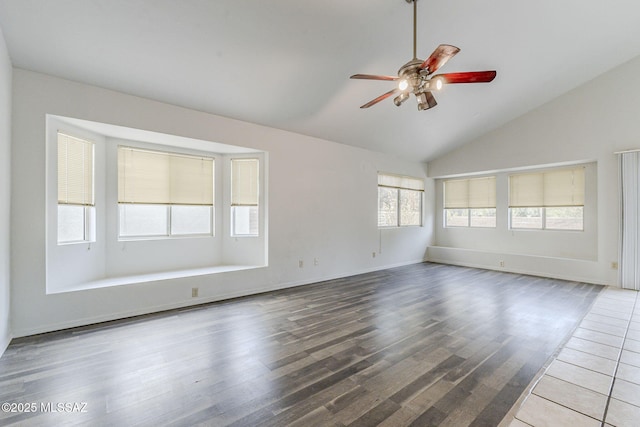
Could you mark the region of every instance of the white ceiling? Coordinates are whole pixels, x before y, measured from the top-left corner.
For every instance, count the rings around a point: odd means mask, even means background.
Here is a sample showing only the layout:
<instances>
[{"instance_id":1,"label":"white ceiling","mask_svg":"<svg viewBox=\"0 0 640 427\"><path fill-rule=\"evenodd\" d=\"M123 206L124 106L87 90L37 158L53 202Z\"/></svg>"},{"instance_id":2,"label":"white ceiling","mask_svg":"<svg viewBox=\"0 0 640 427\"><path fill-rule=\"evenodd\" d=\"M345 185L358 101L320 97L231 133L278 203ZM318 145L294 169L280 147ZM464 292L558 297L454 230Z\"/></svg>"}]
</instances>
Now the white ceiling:
<instances>
[{"instance_id":1,"label":"white ceiling","mask_svg":"<svg viewBox=\"0 0 640 427\"><path fill-rule=\"evenodd\" d=\"M636 0L492 0L418 0L418 57L425 59L440 43L457 45L462 51L439 71L444 72L495 69L499 75L491 84L450 85L436 95L439 105L428 111L418 111L413 98L398 108L388 99L366 110L357 107L393 88L394 82L349 80L353 73L392 74L412 57L412 6L404 0L323 0L318 2L287 0L0 0L0 22L14 66L234 118L418 160L429 160L479 136L640 54L640 3Z\"/></svg>"}]
</instances>

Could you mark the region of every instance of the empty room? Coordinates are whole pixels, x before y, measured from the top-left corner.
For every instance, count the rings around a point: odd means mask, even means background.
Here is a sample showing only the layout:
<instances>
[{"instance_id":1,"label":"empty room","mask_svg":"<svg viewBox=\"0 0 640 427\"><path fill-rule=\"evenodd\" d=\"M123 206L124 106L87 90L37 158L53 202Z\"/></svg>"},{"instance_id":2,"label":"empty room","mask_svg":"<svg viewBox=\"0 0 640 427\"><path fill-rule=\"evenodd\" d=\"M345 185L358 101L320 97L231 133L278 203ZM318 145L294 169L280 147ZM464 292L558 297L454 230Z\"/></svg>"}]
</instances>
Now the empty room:
<instances>
[{"instance_id":1,"label":"empty room","mask_svg":"<svg viewBox=\"0 0 640 427\"><path fill-rule=\"evenodd\" d=\"M289 0L0 0L0 426L514 426L640 426L640 119L640 5L635 1L557 2L391 0L302 2Z\"/></svg>"}]
</instances>

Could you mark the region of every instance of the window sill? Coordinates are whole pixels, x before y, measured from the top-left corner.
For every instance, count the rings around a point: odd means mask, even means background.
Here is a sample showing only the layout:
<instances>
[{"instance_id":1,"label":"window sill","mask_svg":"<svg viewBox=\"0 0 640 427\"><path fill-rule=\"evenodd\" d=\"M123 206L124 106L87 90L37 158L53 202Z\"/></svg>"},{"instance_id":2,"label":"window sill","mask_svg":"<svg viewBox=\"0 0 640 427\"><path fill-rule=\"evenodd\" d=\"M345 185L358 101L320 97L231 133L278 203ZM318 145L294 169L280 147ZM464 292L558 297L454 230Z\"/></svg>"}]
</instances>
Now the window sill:
<instances>
[{"instance_id":1,"label":"window sill","mask_svg":"<svg viewBox=\"0 0 640 427\"><path fill-rule=\"evenodd\" d=\"M208 275L254 269L266 267L259 265L223 265L219 266L171 271L116 277L108 278L82 283L77 285L53 289L47 288L46 294L55 294L79 291L126 285L132 285L142 283Z\"/></svg>"}]
</instances>

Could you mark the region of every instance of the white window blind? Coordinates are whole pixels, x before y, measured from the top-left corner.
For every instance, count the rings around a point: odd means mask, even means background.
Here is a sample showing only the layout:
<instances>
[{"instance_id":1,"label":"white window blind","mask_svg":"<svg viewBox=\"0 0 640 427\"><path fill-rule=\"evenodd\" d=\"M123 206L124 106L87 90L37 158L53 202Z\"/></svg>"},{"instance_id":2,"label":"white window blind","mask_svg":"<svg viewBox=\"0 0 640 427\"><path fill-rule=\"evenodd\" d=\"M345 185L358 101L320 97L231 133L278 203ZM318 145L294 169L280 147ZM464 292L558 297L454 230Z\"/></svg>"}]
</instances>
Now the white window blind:
<instances>
[{"instance_id":1,"label":"white window blind","mask_svg":"<svg viewBox=\"0 0 640 427\"><path fill-rule=\"evenodd\" d=\"M125 204L204 205L213 207L214 158L165 152L145 150L129 147L119 146L118 151L118 203Z\"/></svg>"},{"instance_id":2,"label":"white window blind","mask_svg":"<svg viewBox=\"0 0 640 427\"><path fill-rule=\"evenodd\" d=\"M496 178L492 176L490 177L474 178L454 180L449 180L444 182L444 209L487 209L496 207Z\"/></svg>"},{"instance_id":3,"label":"white window blind","mask_svg":"<svg viewBox=\"0 0 640 427\"><path fill-rule=\"evenodd\" d=\"M94 146L92 142L70 136L59 132L57 136L58 150L58 204L88 206L94 206L93 182Z\"/></svg>"},{"instance_id":4,"label":"white window blind","mask_svg":"<svg viewBox=\"0 0 640 427\"><path fill-rule=\"evenodd\" d=\"M380 186L394 188L415 190L418 191L424 191L424 181L416 178L391 174L378 173L378 185Z\"/></svg>"},{"instance_id":5,"label":"white window blind","mask_svg":"<svg viewBox=\"0 0 640 427\"><path fill-rule=\"evenodd\" d=\"M259 159L246 159L231 159L231 172L232 176L231 187L231 206L257 206L259 194L258 190L259 182L258 174L259 172Z\"/></svg>"},{"instance_id":6,"label":"white window blind","mask_svg":"<svg viewBox=\"0 0 640 427\"><path fill-rule=\"evenodd\" d=\"M555 170L545 172L510 175L509 180L510 190L509 207L559 207L580 206L584 205L585 184L584 167Z\"/></svg>"}]
</instances>

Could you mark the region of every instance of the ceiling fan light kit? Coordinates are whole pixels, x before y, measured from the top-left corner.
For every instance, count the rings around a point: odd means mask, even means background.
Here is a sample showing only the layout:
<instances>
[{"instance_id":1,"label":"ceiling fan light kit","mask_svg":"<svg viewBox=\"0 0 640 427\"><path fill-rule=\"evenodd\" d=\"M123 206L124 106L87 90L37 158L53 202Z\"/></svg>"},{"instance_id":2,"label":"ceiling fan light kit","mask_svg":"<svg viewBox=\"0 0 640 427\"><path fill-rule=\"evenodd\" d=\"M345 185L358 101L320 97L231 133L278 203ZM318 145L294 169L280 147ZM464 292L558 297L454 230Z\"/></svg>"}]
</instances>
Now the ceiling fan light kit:
<instances>
[{"instance_id":1,"label":"ceiling fan light kit","mask_svg":"<svg viewBox=\"0 0 640 427\"><path fill-rule=\"evenodd\" d=\"M399 106L409 98L411 93L416 97L419 112L435 107L437 103L432 93L441 89L444 84L473 83L482 83L491 82L496 76L496 70L450 73L433 75L439 68L460 51L457 47L444 44L439 45L429 57L425 60L418 59L416 55L417 25L417 0L404 0L408 3L413 3L413 59L402 66L398 71L398 76L359 74L352 75L350 79L361 79L391 81L398 81L398 87L361 106L360 108L367 108L387 98L397 94L393 101L395 105Z\"/></svg>"}]
</instances>

